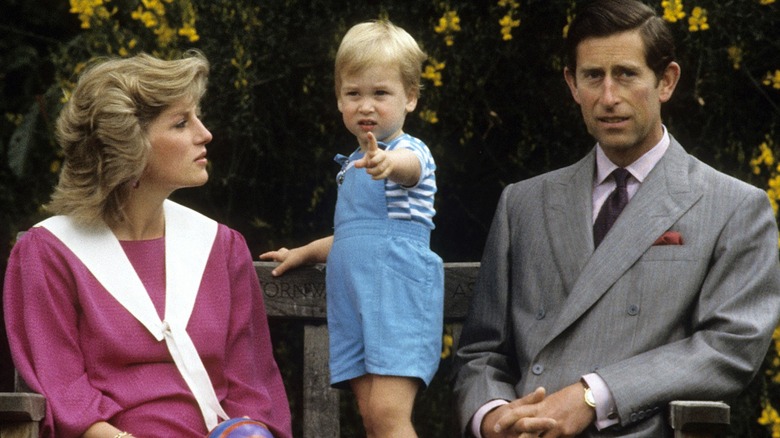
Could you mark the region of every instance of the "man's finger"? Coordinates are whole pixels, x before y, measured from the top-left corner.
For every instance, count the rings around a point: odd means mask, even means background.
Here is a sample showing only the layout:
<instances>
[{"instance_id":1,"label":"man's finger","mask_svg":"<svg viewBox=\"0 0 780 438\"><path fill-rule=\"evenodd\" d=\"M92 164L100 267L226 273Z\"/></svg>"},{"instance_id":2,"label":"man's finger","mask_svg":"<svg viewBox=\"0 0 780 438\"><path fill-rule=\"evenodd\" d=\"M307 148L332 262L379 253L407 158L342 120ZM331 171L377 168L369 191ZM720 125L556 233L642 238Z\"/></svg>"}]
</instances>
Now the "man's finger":
<instances>
[{"instance_id":1,"label":"man's finger","mask_svg":"<svg viewBox=\"0 0 780 438\"><path fill-rule=\"evenodd\" d=\"M518 433L523 432L532 432L536 431L536 427L540 427L537 421L525 421L528 420L548 420L546 419L535 419L538 408L537 404L544 400L547 391L543 388L539 386L535 391L509 403L504 410L505 413L499 418L495 424L495 432L500 432L511 429ZM549 422L543 421L542 426L549 424ZM522 427L531 427L523 431Z\"/></svg>"}]
</instances>

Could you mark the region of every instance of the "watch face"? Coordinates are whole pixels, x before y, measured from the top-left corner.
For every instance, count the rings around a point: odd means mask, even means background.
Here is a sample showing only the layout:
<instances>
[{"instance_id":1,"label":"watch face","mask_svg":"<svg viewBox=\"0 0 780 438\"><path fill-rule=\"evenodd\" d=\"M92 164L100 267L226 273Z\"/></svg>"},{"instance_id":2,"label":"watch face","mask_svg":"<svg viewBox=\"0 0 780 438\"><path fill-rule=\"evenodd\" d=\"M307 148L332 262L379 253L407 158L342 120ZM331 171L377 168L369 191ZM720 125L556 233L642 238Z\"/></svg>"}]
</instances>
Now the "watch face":
<instances>
[{"instance_id":1,"label":"watch face","mask_svg":"<svg viewBox=\"0 0 780 438\"><path fill-rule=\"evenodd\" d=\"M590 406L595 408L595 398L590 388L586 388L585 391L584 395L586 404Z\"/></svg>"}]
</instances>

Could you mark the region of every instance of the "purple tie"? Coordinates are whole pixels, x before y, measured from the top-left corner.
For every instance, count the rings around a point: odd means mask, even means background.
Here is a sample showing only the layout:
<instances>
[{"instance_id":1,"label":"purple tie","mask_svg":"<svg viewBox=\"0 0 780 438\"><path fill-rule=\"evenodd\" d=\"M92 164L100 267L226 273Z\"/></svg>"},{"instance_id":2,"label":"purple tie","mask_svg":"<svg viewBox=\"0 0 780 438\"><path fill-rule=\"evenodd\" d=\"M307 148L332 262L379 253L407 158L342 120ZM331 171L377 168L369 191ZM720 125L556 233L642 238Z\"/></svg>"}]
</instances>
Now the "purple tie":
<instances>
[{"instance_id":1,"label":"purple tie","mask_svg":"<svg viewBox=\"0 0 780 438\"><path fill-rule=\"evenodd\" d=\"M608 197L600 210L594 225L593 231L594 239L594 247L598 247L602 240L616 220L628 202L628 194L626 186L627 179L630 174L626 169L620 168L616 168L612 173L616 183L616 188Z\"/></svg>"}]
</instances>

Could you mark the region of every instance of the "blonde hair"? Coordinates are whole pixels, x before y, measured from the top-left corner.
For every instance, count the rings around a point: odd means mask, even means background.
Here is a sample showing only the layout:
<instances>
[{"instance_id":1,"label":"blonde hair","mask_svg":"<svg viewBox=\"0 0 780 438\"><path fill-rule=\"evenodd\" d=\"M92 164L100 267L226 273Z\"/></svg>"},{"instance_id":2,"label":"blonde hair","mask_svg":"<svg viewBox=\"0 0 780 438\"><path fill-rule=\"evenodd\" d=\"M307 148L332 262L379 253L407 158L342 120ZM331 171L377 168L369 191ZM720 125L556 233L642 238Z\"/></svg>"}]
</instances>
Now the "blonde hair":
<instances>
[{"instance_id":1,"label":"blonde hair","mask_svg":"<svg viewBox=\"0 0 780 438\"><path fill-rule=\"evenodd\" d=\"M125 59L98 60L82 73L72 95L59 114L56 124L56 138L64 153L62 171L50 202L46 207L51 213L69 215L90 225L100 221L115 222L124 220L123 206L132 187L144 170L151 148L147 133L150 123L170 106L179 102L199 102L206 90L209 63L199 51L189 51L179 60L162 60L146 54L141 54Z\"/></svg>"},{"instance_id":2,"label":"blonde hair","mask_svg":"<svg viewBox=\"0 0 780 438\"><path fill-rule=\"evenodd\" d=\"M359 73L370 67L378 65L398 65L402 82L407 93L411 93L418 98L421 87L422 64L428 57L409 33L386 20L380 20L361 23L354 26L345 34L337 52L335 62L335 89L338 96L340 89L343 75L347 75Z\"/></svg>"}]
</instances>

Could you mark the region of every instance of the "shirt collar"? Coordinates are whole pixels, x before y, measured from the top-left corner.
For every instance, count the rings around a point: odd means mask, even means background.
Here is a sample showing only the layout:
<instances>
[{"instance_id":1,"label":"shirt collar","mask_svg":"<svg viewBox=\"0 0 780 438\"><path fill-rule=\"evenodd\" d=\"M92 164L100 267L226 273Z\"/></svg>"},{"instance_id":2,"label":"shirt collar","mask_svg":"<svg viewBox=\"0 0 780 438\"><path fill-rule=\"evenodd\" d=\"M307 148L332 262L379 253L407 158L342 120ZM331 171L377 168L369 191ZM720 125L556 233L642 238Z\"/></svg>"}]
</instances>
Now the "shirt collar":
<instances>
[{"instance_id":1,"label":"shirt collar","mask_svg":"<svg viewBox=\"0 0 780 438\"><path fill-rule=\"evenodd\" d=\"M661 140L654 147L628 166L626 168L637 181L642 182L660 160L668 148L670 140L666 127L662 125L663 133ZM608 159L601 146L597 143L596 152L596 161L597 171L595 177L594 186L602 183L618 166L613 163Z\"/></svg>"}]
</instances>

